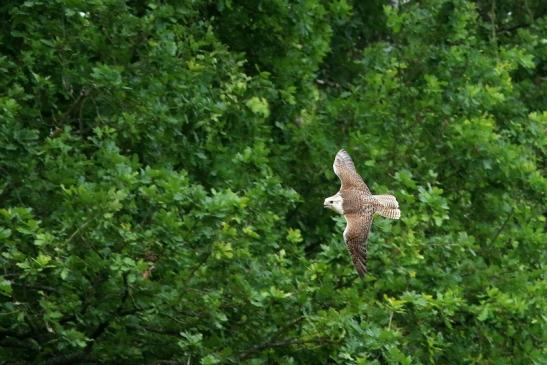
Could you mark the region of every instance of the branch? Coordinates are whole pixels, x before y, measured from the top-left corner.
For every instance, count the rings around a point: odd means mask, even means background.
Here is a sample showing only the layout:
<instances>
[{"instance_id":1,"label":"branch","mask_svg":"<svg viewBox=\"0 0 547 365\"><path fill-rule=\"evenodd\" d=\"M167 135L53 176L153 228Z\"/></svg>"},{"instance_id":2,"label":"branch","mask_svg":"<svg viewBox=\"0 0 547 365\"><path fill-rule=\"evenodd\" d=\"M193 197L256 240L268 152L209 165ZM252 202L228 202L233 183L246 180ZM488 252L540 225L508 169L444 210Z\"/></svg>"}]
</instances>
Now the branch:
<instances>
[{"instance_id":1,"label":"branch","mask_svg":"<svg viewBox=\"0 0 547 365\"><path fill-rule=\"evenodd\" d=\"M0 341L0 347L9 348L7 347L25 349L27 352L29 349L29 343L25 341L25 338L30 338L31 335L25 336L18 334L11 334L3 330L0 334L3 338Z\"/></svg>"},{"instance_id":2,"label":"branch","mask_svg":"<svg viewBox=\"0 0 547 365\"><path fill-rule=\"evenodd\" d=\"M118 317L122 310L129 296L129 288L127 280L127 273L123 274L124 291L122 295L121 302L111 316L107 319L100 323L98 327L94 330L90 337L93 341L89 342L85 349L85 354L89 354L92 349L96 339L100 337L106 330L114 319Z\"/></svg>"},{"instance_id":3,"label":"branch","mask_svg":"<svg viewBox=\"0 0 547 365\"><path fill-rule=\"evenodd\" d=\"M81 117L81 109L87 97L89 96L90 92L85 88L83 88L76 99L69 107L59 118L59 119L58 123L62 123L76 108L80 107L80 111L79 113Z\"/></svg>"},{"instance_id":4,"label":"branch","mask_svg":"<svg viewBox=\"0 0 547 365\"><path fill-rule=\"evenodd\" d=\"M95 219L95 216L93 216L81 225L65 240L64 244L66 244L70 242L74 237Z\"/></svg>"},{"instance_id":5,"label":"branch","mask_svg":"<svg viewBox=\"0 0 547 365\"><path fill-rule=\"evenodd\" d=\"M53 287L49 286L41 285L35 285L31 284L19 283L14 281L10 283L12 286L30 289L35 290L41 290L51 292L56 292L57 289Z\"/></svg>"},{"instance_id":6,"label":"branch","mask_svg":"<svg viewBox=\"0 0 547 365\"><path fill-rule=\"evenodd\" d=\"M29 365L37 363L41 365L68 365L73 364L79 362L94 363L98 362L94 358L83 352L76 352L76 353L54 356L46 360L39 362L30 361L30 362L22 360L16 360L12 362L7 361L0 363L3 365Z\"/></svg>"},{"instance_id":7,"label":"branch","mask_svg":"<svg viewBox=\"0 0 547 365\"><path fill-rule=\"evenodd\" d=\"M92 357L87 354L83 352L79 352L66 355L61 355L55 356L47 360L40 363L42 365L58 365L73 364L81 361L90 362L96 362Z\"/></svg>"},{"instance_id":8,"label":"branch","mask_svg":"<svg viewBox=\"0 0 547 365\"><path fill-rule=\"evenodd\" d=\"M263 343L254 346L240 353L239 358L240 360L244 360L254 354L262 351L268 349L296 345L302 345L312 343L325 344L329 344L338 343L338 341L333 341L326 337L318 337L316 338L302 339L298 338L294 338L286 340L278 341L267 341Z\"/></svg>"},{"instance_id":9,"label":"branch","mask_svg":"<svg viewBox=\"0 0 547 365\"><path fill-rule=\"evenodd\" d=\"M288 340L278 340L279 337L292 327L306 318L303 316L299 316L278 329L269 339L246 350L240 352L238 356L240 360L244 360L254 354L267 349L295 345L301 345L311 343L317 343L321 345L327 343L337 343L337 341L333 341L326 337L318 337L305 339L296 337Z\"/></svg>"},{"instance_id":10,"label":"branch","mask_svg":"<svg viewBox=\"0 0 547 365\"><path fill-rule=\"evenodd\" d=\"M522 24L517 24L513 26L506 28L501 28L499 29L499 33L509 33L514 32L514 31L519 29L531 27L531 26L535 24L531 23L524 23Z\"/></svg>"},{"instance_id":11,"label":"branch","mask_svg":"<svg viewBox=\"0 0 547 365\"><path fill-rule=\"evenodd\" d=\"M274 340L278 338L281 334L285 333L289 328L297 324L306 318L304 316L300 316L289 322L285 325L276 331L276 332L272 337L270 340Z\"/></svg>"},{"instance_id":12,"label":"branch","mask_svg":"<svg viewBox=\"0 0 547 365\"><path fill-rule=\"evenodd\" d=\"M166 359L162 360L157 360L153 361L148 365L189 365L190 363L190 358L189 356L187 361L175 360L170 360Z\"/></svg>"},{"instance_id":13,"label":"branch","mask_svg":"<svg viewBox=\"0 0 547 365\"><path fill-rule=\"evenodd\" d=\"M490 241L490 245L493 245L497 239L498 237L505 228L508 222L512 216L514 211L514 209L512 209L510 213L509 213L504 221L498 229L493 237Z\"/></svg>"},{"instance_id":14,"label":"branch","mask_svg":"<svg viewBox=\"0 0 547 365\"><path fill-rule=\"evenodd\" d=\"M185 281L185 284L188 284L195 274L208 260L212 253L212 248L210 251L206 253L206 254L203 258L190 272Z\"/></svg>"},{"instance_id":15,"label":"branch","mask_svg":"<svg viewBox=\"0 0 547 365\"><path fill-rule=\"evenodd\" d=\"M148 332L173 337L179 338L181 337L180 332L182 331L178 330L158 329L159 328L150 327L145 325L141 326L131 325L127 325L126 328L129 329L139 331L145 330Z\"/></svg>"}]
</instances>

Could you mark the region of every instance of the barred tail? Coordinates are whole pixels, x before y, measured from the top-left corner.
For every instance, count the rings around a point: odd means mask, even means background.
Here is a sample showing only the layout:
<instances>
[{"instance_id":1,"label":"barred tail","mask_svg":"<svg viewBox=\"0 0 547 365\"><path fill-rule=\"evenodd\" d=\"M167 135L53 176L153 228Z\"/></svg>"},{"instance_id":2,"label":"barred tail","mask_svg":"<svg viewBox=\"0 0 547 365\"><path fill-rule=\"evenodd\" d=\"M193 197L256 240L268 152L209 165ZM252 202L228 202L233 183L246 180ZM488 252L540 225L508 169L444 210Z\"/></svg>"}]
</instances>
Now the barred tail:
<instances>
[{"instance_id":1,"label":"barred tail","mask_svg":"<svg viewBox=\"0 0 547 365\"><path fill-rule=\"evenodd\" d=\"M399 219L401 214L399 209L399 205L394 195L374 195L379 204L376 209L376 213L384 217L391 219Z\"/></svg>"}]
</instances>

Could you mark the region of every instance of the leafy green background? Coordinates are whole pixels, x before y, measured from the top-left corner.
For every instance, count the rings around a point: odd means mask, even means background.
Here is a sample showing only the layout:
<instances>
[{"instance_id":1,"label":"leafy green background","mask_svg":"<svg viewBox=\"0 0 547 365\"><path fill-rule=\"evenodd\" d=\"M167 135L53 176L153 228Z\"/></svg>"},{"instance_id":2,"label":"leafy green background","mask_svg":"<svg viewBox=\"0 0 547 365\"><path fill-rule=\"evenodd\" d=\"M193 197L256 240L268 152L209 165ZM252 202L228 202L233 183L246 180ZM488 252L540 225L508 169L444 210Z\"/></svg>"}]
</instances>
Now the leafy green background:
<instances>
[{"instance_id":1,"label":"leafy green background","mask_svg":"<svg viewBox=\"0 0 547 365\"><path fill-rule=\"evenodd\" d=\"M3 0L0 9L0 364L529 364L547 363L545 191L547 18L544 0L480 0L369 1L349 0L132 0ZM402 207L401 221L376 220L370 237L369 276L359 281L342 242L343 219L322 208L322 200L337 191L339 183L330 166L337 149L345 147L374 193L395 193Z\"/></svg>"}]
</instances>

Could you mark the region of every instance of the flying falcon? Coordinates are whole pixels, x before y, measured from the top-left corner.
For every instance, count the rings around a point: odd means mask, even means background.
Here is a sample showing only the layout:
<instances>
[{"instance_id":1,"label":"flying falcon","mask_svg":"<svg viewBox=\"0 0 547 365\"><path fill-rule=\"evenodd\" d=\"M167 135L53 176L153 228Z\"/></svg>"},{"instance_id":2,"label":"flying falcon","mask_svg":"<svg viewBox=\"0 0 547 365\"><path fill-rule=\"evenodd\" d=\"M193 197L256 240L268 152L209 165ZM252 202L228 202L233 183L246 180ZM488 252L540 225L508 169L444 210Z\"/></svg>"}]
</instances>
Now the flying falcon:
<instances>
[{"instance_id":1,"label":"flying falcon","mask_svg":"<svg viewBox=\"0 0 547 365\"><path fill-rule=\"evenodd\" d=\"M350 156L343 148L336 155L333 166L335 173L341 181L341 187L337 194L325 199L324 207L331 209L344 216L346 220L346 227L343 233L345 242L359 276L363 277L367 271L367 239L375 213L390 219L400 219L399 205L394 195L372 195L369 189L357 172Z\"/></svg>"}]
</instances>

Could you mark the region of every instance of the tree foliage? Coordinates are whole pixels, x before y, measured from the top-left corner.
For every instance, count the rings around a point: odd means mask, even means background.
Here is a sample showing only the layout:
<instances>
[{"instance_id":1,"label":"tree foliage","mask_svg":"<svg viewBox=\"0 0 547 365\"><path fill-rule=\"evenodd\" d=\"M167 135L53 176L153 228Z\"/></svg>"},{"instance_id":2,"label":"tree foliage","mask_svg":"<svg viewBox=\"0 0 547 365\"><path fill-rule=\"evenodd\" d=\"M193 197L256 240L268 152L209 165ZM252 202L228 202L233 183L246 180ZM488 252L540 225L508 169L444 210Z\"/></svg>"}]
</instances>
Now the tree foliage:
<instances>
[{"instance_id":1,"label":"tree foliage","mask_svg":"<svg viewBox=\"0 0 547 365\"><path fill-rule=\"evenodd\" d=\"M344 364L544 364L546 353L545 216L546 81L545 2L439 0L386 2L341 0L196 0L192 1L50 0L4 1L0 6L0 234L0 362L4 364L211 364L321 363ZM343 219L323 210L320 202L337 190L339 183L331 168L334 155L341 146L347 148L374 193L394 193L401 203L402 219L398 222L376 219L370 239L369 276L359 281L342 241Z\"/></svg>"}]
</instances>

